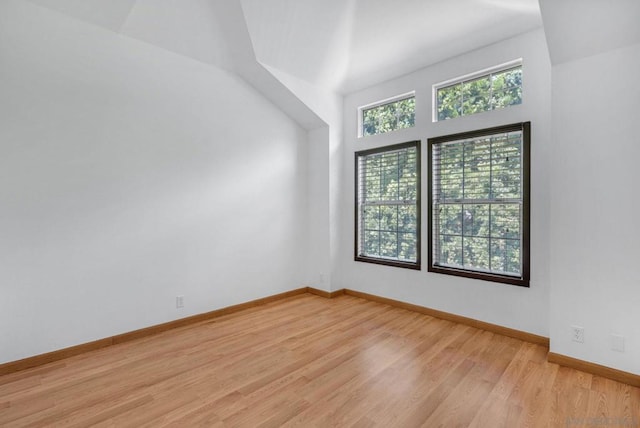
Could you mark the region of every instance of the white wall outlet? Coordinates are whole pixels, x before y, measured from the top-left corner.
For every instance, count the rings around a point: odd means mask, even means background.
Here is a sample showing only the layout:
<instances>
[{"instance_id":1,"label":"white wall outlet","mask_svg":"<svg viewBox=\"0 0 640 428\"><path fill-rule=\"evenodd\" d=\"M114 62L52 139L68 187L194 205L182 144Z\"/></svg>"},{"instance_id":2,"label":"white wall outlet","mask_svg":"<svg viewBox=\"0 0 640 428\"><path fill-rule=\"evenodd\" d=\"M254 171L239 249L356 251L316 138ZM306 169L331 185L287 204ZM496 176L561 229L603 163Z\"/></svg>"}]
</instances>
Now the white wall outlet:
<instances>
[{"instance_id":1,"label":"white wall outlet","mask_svg":"<svg viewBox=\"0 0 640 428\"><path fill-rule=\"evenodd\" d=\"M584 343L584 328L579 326L571 326L572 341L580 343Z\"/></svg>"},{"instance_id":2,"label":"white wall outlet","mask_svg":"<svg viewBox=\"0 0 640 428\"><path fill-rule=\"evenodd\" d=\"M182 295L178 295L180 296L176 296L176 308L183 308L184 306L184 296Z\"/></svg>"},{"instance_id":3,"label":"white wall outlet","mask_svg":"<svg viewBox=\"0 0 640 428\"><path fill-rule=\"evenodd\" d=\"M624 352L625 346L625 340L624 336L615 334L611 334L611 349L615 351L622 352Z\"/></svg>"}]
</instances>

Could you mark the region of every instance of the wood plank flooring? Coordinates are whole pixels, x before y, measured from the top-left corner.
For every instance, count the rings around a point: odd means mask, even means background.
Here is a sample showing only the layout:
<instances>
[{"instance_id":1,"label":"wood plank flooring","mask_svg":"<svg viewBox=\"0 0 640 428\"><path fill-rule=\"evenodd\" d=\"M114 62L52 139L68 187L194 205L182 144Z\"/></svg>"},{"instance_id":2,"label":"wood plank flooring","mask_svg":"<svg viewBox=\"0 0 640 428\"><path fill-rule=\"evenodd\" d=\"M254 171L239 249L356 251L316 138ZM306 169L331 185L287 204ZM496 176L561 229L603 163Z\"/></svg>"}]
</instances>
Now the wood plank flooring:
<instances>
[{"instance_id":1,"label":"wood plank flooring","mask_svg":"<svg viewBox=\"0 0 640 428\"><path fill-rule=\"evenodd\" d=\"M219 318L92 352L37 368L0 377L0 426L5 427L156 427L167 426L248 427L313 426L394 427L523 427L640 426L640 389L545 361L547 348L466 326L350 296L331 299L305 294Z\"/></svg>"}]
</instances>

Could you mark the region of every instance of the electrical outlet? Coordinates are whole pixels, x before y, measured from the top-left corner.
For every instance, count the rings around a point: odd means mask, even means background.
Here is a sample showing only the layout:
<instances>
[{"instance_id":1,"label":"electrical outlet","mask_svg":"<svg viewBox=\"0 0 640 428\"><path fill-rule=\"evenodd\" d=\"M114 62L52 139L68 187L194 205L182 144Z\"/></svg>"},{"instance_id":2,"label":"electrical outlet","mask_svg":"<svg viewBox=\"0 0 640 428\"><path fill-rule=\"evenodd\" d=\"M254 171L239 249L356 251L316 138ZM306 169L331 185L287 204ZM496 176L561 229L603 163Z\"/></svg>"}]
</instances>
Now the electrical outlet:
<instances>
[{"instance_id":1,"label":"electrical outlet","mask_svg":"<svg viewBox=\"0 0 640 428\"><path fill-rule=\"evenodd\" d=\"M612 334L611 337L611 349L615 351L622 352L624 352L625 346L625 340L624 336L620 335Z\"/></svg>"},{"instance_id":2,"label":"electrical outlet","mask_svg":"<svg viewBox=\"0 0 640 428\"><path fill-rule=\"evenodd\" d=\"M572 337L572 341L580 343L584 343L584 328L579 326L571 326Z\"/></svg>"},{"instance_id":3,"label":"electrical outlet","mask_svg":"<svg viewBox=\"0 0 640 428\"><path fill-rule=\"evenodd\" d=\"M183 308L184 306L184 296L180 295L178 296L176 296L176 308Z\"/></svg>"}]
</instances>

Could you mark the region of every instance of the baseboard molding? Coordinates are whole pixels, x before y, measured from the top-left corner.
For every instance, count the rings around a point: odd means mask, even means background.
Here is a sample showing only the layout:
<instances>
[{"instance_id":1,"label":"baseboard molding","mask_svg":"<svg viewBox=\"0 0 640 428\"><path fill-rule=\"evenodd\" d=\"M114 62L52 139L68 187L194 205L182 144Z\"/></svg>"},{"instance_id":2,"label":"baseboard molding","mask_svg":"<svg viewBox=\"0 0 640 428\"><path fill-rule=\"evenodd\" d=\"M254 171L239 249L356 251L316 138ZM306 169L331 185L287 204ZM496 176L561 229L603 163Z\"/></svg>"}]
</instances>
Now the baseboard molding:
<instances>
[{"instance_id":1,"label":"baseboard molding","mask_svg":"<svg viewBox=\"0 0 640 428\"><path fill-rule=\"evenodd\" d=\"M392 306L417 312L438 318L481 329L506 336L537 344L549 347L549 338L518 330L457 315L421 306L379 296L349 289L345 289L344 294L362 298L369 300L387 304Z\"/></svg>"},{"instance_id":2,"label":"baseboard molding","mask_svg":"<svg viewBox=\"0 0 640 428\"><path fill-rule=\"evenodd\" d=\"M608 367L582 360L560 354L549 352L547 358L548 362L557 364L575 369L599 376L611 379L620 382L628 384L636 387L640 387L640 375L635 374Z\"/></svg>"},{"instance_id":3,"label":"baseboard molding","mask_svg":"<svg viewBox=\"0 0 640 428\"><path fill-rule=\"evenodd\" d=\"M421 306L374 295L349 289L345 289L344 294L369 300L421 313L435 317L485 330L506 336L541 345L549 348L549 338L469 318ZM635 374L588 362L548 351L547 362L558 364L637 387L640 387L640 375Z\"/></svg>"},{"instance_id":4,"label":"baseboard molding","mask_svg":"<svg viewBox=\"0 0 640 428\"><path fill-rule=\"evenodd\" d=\"M113 336L34 356L11 362L0 364L0 376L39 366L102 348L157 334L166 331L237 312L290 297L310 292L308 286L231 306L208 312L187 317Z\"/></svg>"},{"instance_id":5,"label":"baseboard molding","mask_svg":"<svg viewBox=\"0 0 640 428\"><path fill-rule=\"evenodd\" d=\"M318 289L311 287L307 287L307 292L311 294L317 295L322 297L331 299L334 298L341 296L345 294L345 290L343 289L338 290L330 292Z\"/></svg>"},{"instance_id":6,"label":"baseboard molding","mask_svg":"<svg viewBox=\"0 0 640 428\"><path fill-rule=\"evenodd\" d=\"M342 289L330 292L309 287L305 287L293 290L235 305L204 313L195 315L94 341L11 362L0 364L0 376L40 366L106 347L154 335L162 332L208 320L297 295L308 293L330 299L345 295L357 297L424 314L438 318L470 326L506 336L549 347L549 339L545 337L461 316L421 306L362 292L348 289ZM566 356L559 354L548 352L547 361L628 384L640 388L640 376L630 373Z\"/></svg>"}]
</instances>

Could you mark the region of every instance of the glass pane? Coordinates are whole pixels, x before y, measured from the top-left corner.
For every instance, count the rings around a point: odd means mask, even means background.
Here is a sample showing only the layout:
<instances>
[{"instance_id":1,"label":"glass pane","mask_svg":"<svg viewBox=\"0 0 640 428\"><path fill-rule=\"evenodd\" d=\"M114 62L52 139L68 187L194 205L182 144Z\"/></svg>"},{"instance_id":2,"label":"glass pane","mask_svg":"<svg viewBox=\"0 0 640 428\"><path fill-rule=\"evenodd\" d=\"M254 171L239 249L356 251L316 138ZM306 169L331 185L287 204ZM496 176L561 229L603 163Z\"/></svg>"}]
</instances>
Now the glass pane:
<instances>
[{"instance_id":1,"label":"glass pane","mask_svg":"<svg viewBox=\"0 0 640 428\"><path fill-rule=\"evenodd\" d=\"M385 206L379 206L380 212L380 231L386 231L395 233L398 229L398 206Z\"/></svg>"},{"instance_id":2,"label":"glass pane","mask_svg":"<svg viewBox=\"0 0 640 428\"><path fill-rule=\"evenodd\" d=\"M375 201L380 200L381 195L380 190L381 182L380 159L378 156L370 156L365 158L363 171L364 177L364 195L365 201Z\"/></svg>"},{"instance_id":3,"label":"glass pane","mask_svg":"<svg viewBox=\"0 0 640 428\"><path fill-rule=\"evenodd\" d=\"M464 237L464 267L468 268L485 270L489 270L489 244L490 240L487 238L470 238Z\"/></svg>"},{"instance_id":4,"label":"glass pane","mask_svg":"<svg viewBox=\"0 0 640 428\"><path fill-rule=\"evenodd\" d=\"M398 230L402 232L410 232L414 233L417 229L417 216L416 212L417 210L415 205L403 205L398 207Z\"/></svg>"},{"instance_id":5,"label":"glass pane","mask_svg":"<svg viewBox=\"0 0 640 428\"><path fill-rule=\"evenodd\" d=\"M415 126L415 98L411 98L404 100L398 101L396 105L397 123L397 129L407 128Z\"/></svg>"},{"instance_id":6,"label":"glass pane","mask_svg":"<svg viewBox=\"0 0 640 428\"><path fill-rule=\"evenodd\" d=\"M496 272L511 275L520 275L521 270L520 261L520 240L516 239L495 239L491 241L491 268Z\"/></svg>"},{"instance_id":7,"label":"glass pane","mask_svg":"<svg viewBox=\"0 0 640 428\"><path fill-rule=\"evenodd\" d=\"M378 231L364 231L363 238L362 251L364 255L372 255L374 256L379 254L380 237Z\"/></svg>"},{"instance_id":8,"label":"glass pane","mask_svg":"<svg viewBox=\"0 0 640 428\"><path fill-rule=\"evenodd\" d=\"M379 230L379 207L375 206L368 206L364 208L364 209L362 222L364 226L365 230Z\"/></svg>"},{"instance_id":9,"label":"glass pane","mask_svg":"<svg viewBox=\"0 0 640 428\"><path fill-rule=\"evenodd\" d=\"M518 67L513 69L504 71L500 75L504 82L504 87L507 88L522 87L522 67Z\"/></svg>"},{"instance_id":10,"label":"glass pane","mask_svg":"<svg viewBox=\"0 0 640 428\"><path fill-rule=\"evenodd\" d=\"M382 199L387 200L397 200L399 193L399 185L398 154L394 153L392 154L384 155L382 158L382 192Z\"/></svg>"},{"instance_id":11,"label":"glass pane","mask_svg":"<svg viewBox=\"0 0 640 428\"><path fill-rule=\"evenodd\" d=\"M492 74L491 78L492 84L492 88L494 93L506 90L507 89L521 87L522 85L522 67L518 67L513 69L507 70L494 74Z\"/></svg>"},{"instance_id":12,"label":"glass pane","mask_svg":"<svg viewBox=\"0 0 640 428\"><path fill-rule=\"evenodd\" d=\"M522 87L517 87L493 92L490 103L492 109L504 108L508 106L520 104L522 103Z\"/></svg>"},{"instance_id":13,"label":"glass pane","mask_svg":"<svg viewBox=\"0 0 640 428\"><path fill-rule=\"evenodd\" d=\"M378 133L377 128L377 122L376 113L374 109L368 110L363 111L363 135L367 136L368 135L374 135Z\"/></svg>"},{"instance_id":14,"label":"glass pane","mask_svg":"<svg viewBox=\"0 0 640 428\"><path fill-rule=\"evenodd\" d=\"M452 86L438 89L437 92L438 120L441 120L458 117L462 115L462 84L457 84Z\"/></svg>"},{"instance_id":15,"label":"glass pane","mask_svg":"<svg viewBox=\"0 0 640 428\"><path fill-rule=\"evenodd\" d=\"M458 236L444 235L440 235L438 241L440 264L458 266L462 266L462 237Z\"/></svg>"},{"instance_id":16,"label":"glass pane","mask_svg":"<svg viewBox=\"0 0 640 428\"><path fill-rule=\"evenodd\" d=\"M363 136L373 135L388 132L398 129L411 127L415 125L415 97L405 99L385 104L368 109L362 111L362 123L363 127L362 132Z\"/></svg>"},{"instance_id":17,"label":"glass pane","mask_svg":"<svg viewBox=\"0 0 640 428\"><path fill-rule=\"evenodd\" d=\"M440 180L439 192L441 193L439 199L446 200L458 199L462 198L464 163L463 164L464 154L464 149L462 144L445 144L439 150L439 160L434 167L439 168Z\"/></svg>"},{"instance_id":18,"label":"glass pane","mask_svg":"<svg viewBox=\"0 0 640 428\"><path fill-rule=\"evenodd\" d=\"M521 220L520 209L520 205L516 203L511 204L494 204L491 208L491 236L494 238L505 238L520 239L520 224Z\"/></svg>"},{"instance_id":19,"label":"glass pane","mask_svg":"<svg viewBox=\"0 0 640 428\"><path fill-rule=\"evenodd\" d=\"M502 136L493 139L492 172L492 196L495 198L521 198L521 134L511 134L508 136Z\"/></svg>"},{"instance_id":20,"label":"glass pane","mask_svg":"<svg viewBox=\"0 0 640 428\"><path fill-rule=\"evenodd\" d=\"M396 113L396 103L392 103L381 106L376 109L377 113L378 133L384 133L396 129L397 122Z\"/></svg>"},{"instance_id":21,"label":"glass pane","mask_svg":"<svg viewBox=\"0 0 640 428\"><path fill-rule=\"evenodd\" d=\"M505 73L499 73L491 75L492 90L495 92L501 91L507 88L507 85L505 77Z\"/></svg>"},{"instance_id":22,"label":"glass pane","mask_svg":"<svg viewBox=\"0 0 640 428\"><path fill-rule=\"evenodd\" d=\"M440 230L442 234L458 235L462 234L462 204L450 205L448 204L439 206L439 212Z\"/></svg>"},{"instance_id":23,"label":"glass pane","mask_svg":"<svg viewBox=\"0 0 640 428\"><path fill-rule=\"evenodd\" d=\"M463 101L462 114L467 115L490 110L490 105L491 81L490 76L480 78L462 83L462 97Z\"/></svg>"},{"instance_id":24,"label":"glass pane","mask_svg":"<svg viewBox=\"0 0 640 428\"><path fill-rule=\"evenodd\" d=\"M505 272L513 274L520 275L521 271L521 263L520 240L508 240L506 247L506 259L507 263L506 267Z\"/></svg>"},{"instance_id":25,"label":"glass pane","mask_svg":"<svg viewBox=\"0 0 640 428\"><path fill-rule=\"evenodd\" d=\"M416 156L415 150L408 152L402 152L399 156L399 163L398 167L400 172L400 180L398 184L398 196L400 200L416 200L417 196L417 189Z\"/></svg>"},{"instance_id":26,"label":"glass pane","mask_svg":"<svg viewBox=\"0 0 640 428\"><path fill-rule=\"evenodd\" d=\"M399 253L398 257L402 260L412 261L416 261L417 257L417 253L416 249L417 241L415 233L400 233L399 236Z\"/></svg>"},{"instance_id":27,"label":"glass pane","mask_svg":"<svg viewBox=\"0 0 640 428\"><path fill-rule=\"evenodd\" d=\"M521 270L520 261L520 240L502 239L493 239L491 243L491 249L492 253L491 258L491 267L493 272L499 273L519 275Z\"/></svg>"},{"instance_id":28,"label":"glass pane","mask_svg":"<svg viewBox=\"0 0 640 428\"><path fill-rule=\"evenodd\" d=\"M489 237L489 216L490 206L486 204L477 205L473 204L467 204L463 206L463 232L464 236L476 236Z\"/></svg>"},{"instance_id":29,"label":"glass pane","mask_svg":"<svg viewBox=\"0 0 640 428\"><path fill-rule=\"evenodd\" d=\"M504 273L507 265L507 253L506 249L507 241L503 239L491 239L491 271L498 273Z\"/></svg>"},{"instance_id":30,"label":"glass pane","mask_svg":"<svg viewBox=\"0 0 640 428\"><path fill-rule=\"evenodd\" d=\"M491 171L491 153L490 138L485 138L471 141L464 144L464 199L488 199L490 195Z\"/></svg>"},{"instance_id":31,"label":"glass pane","mask_svg":"<svg viewBox=\"0 0 640 428\"><path fill-rule=\"evenodd\" d=\"M398 254L397 244L398 238L397 233L393 232L380 232L380 257L397 258Z\"/></svg>"}]
</instances>

